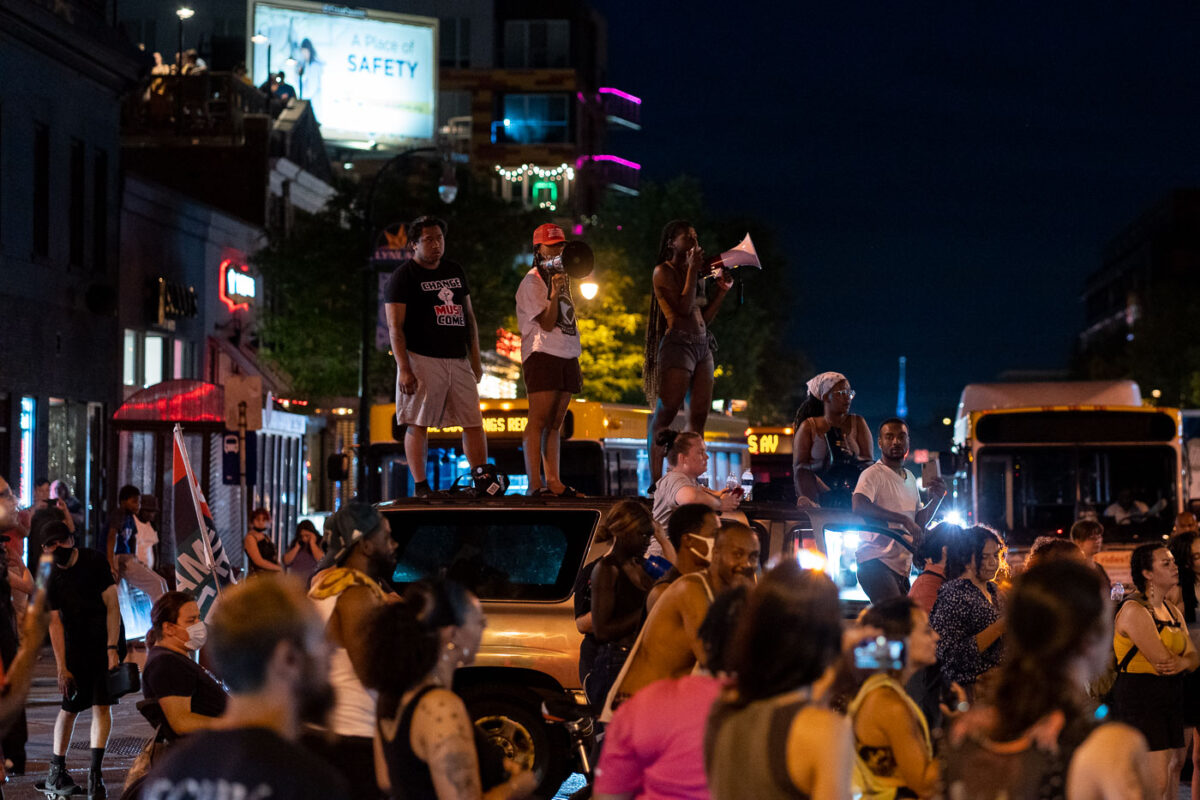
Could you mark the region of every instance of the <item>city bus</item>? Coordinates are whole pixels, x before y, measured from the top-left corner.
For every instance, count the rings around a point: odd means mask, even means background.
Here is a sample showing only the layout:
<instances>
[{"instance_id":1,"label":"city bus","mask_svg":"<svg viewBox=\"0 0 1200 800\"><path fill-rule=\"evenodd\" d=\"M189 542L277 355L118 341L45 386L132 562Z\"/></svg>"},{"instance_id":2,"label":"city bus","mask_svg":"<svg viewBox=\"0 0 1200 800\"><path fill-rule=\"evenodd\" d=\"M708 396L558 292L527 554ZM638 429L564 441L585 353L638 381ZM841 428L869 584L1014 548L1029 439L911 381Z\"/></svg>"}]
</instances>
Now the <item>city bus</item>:
<instances>
[{"instance_id":1,"label":"city bus","mask_svg":"<svg viewBox=\"0 0 1200 800\"><path fill-rule=\"evenodd\" d=\"M564 483L587 495L631 496L646 495L651 481L646 439L650 410L642 407L575 399L570 404L565 418L559 468ZM404 455L402 427L395 422L394 404L378 404L371 409L367 496L373 501L383 501L411 495L413 484ZM509 494L521 494L527 490L522 438L527 421L527 399L481 401L489 458L509 480ZM729 475L740 476L750 463L745 420L714 413L707 421L705 439L710 453L708 486L722 489ZM455 485L469 485L469 466L462 451L460 427L428 430L427 478L432 488L446 490ZM673 427L682 428L685 415L679 414Z\"/></svg>"},{"instance_id":2,"label":"city bus","mask_svg":"<svg viewBox=\"0 0 1200 800\"><path fill-rule=\"evenodd\" d=\"M968 524L984 523L1003 531L1011 547L1025 548L1041 535L1065 535L1076 520L1094 513L1105 526L1105 545L1116 545L1107 556L1099 559L1116 579L1128 581L1128 551L1141 542L1157 540L1170 533L1176 514L1184 508L1188 487L1187 466L1181 438L1181 414L1177 409L1145 406L1136 382L1128 381L969 384L963 390L954 426L954 465L952 507ZM1120 524L1107 512L1124 490L1146 507L1146 514Z\"/></svg>"}]
</instances>

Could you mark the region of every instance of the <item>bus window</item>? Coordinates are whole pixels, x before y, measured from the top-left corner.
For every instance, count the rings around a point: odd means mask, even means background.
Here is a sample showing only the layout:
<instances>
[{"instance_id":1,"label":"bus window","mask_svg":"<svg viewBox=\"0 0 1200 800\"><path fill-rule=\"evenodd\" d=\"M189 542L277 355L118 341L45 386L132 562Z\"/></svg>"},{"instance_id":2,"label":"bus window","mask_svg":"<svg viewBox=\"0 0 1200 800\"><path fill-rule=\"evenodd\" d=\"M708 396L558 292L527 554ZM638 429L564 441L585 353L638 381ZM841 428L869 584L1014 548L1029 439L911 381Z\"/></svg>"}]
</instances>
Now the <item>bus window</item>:
<instances>
[{"instance_id":1,"label":"bus window","mask_svg":"<svg viewBox=\"0 0 1200 800\"><path fill-rule=\"evenodd\" d=\"M721 490L725 488L726 479L730 474L730 458L728 453L723 451L717 451L712 461L715 466L715 480L710 483L710 487L717 490Z\"/></svg>"}]
</instances>

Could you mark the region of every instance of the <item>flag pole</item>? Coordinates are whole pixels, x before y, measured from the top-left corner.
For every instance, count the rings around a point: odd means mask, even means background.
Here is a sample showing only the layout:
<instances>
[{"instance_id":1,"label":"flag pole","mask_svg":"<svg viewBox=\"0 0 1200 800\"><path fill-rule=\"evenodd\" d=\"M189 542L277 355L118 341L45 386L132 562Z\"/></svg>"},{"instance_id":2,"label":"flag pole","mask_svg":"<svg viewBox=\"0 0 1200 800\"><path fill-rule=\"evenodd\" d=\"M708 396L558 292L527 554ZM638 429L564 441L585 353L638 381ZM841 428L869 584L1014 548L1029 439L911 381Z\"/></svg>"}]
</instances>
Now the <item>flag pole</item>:
<instances>
[{"instance_id":1,"label":"flag pole","mask_svg":"<svg viewBox=\"0 0 1200 800\"><path fill-rule=\"evenodd\" d=\"M180 424L176 423L174 430L175 443L180 449L183 463L188 482L188 490L197 519L199 535L203 544L203 551L207 566L212 575L218 597L221 592L221 580L217 574L215 559L208 536L209 532L198 502L195 490L197 486L191 464L189 455L182 437L182 429Z\"/></svg>"}]
</instances>

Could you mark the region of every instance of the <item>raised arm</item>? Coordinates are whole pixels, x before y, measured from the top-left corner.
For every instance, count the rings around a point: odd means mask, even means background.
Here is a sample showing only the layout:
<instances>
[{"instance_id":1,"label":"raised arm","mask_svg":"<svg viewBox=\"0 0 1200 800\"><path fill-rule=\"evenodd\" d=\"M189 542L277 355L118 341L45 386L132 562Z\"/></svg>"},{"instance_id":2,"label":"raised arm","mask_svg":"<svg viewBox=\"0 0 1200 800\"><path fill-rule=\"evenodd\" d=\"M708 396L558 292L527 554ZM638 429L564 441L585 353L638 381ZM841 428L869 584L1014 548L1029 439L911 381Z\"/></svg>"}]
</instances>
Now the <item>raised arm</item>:
<instances>
[{"instance_id":1,"label":"raised arm","mask_svg":"<svg viewBox=\"0 0 1200 800\"><path fill-rule=\"evenodd\" d=\"M721 305L724 298L733 284L733 278L722 269L718 271L717 286L717 290L702 311L702 317L708 325L716 315Z\"/></svg>"}]
</instances>

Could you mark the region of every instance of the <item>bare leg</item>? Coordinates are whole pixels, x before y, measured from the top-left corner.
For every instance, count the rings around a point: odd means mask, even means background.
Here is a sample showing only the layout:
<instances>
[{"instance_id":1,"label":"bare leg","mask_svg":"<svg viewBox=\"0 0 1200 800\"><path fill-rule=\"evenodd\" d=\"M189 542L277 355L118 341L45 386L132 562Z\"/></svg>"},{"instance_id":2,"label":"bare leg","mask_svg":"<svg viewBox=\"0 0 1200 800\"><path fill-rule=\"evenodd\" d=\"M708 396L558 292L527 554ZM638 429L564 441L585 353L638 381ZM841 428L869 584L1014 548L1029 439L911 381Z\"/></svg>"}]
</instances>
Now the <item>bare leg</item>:
<instances>
[{"instance_id":1,"label":"bare leg","mask_svg":"<svg viewBox=\"0 0 1200 800\"><path fill-rule=\"evenodd\" d=\"M547 486L555 493L561 493L565 488L560 476L560 462L561 432L571 397L569 392L556 392L550 422L545 431L544 466Z\"/></svg>"},{"instance_id":2,"label":"bare leg","mask_svg":"<svg viewBox=\"0 0 1200 800\"><path fill-rule=\"evenodd\" d=\"M405 434L404 447L410 473L415 483L421 483L426 481L427 429L422 426L408 425Z\"/></svg>"},{"instance_id":3,"label":"bare leg","mask_svg":"<svg viewBox=\"0 0 1200 800\"><path fill-rule=\"evenodd\" d=\"M463 433L463 447L469 463L473 467L477 467L487 462L487 447L486 438L482 426L465 427Z\"/></svg>"},{"instance_id":4,"label":"bare leg","mask_svg":"<svg viewBox=\"0 0 1200 800\"><path fill-rule=\"evenodd\" d=\"M707 418L711 407L714 381L714 370L712 357L710 356L703 362L698 364L691 380L691 388L688 400L688 430L703 434Z\"/></svg>"},{"instance_id":5,"label":"bare leg","mask_svg":"<svg viewBox=\"0 0 1200 800\"><path fill-rule=\"evenodd\" d=\"M1171 765L1172 756L1175 751L1169 749L1152 751L1148 755L1149 774L1153 780L1152 796L1158 800L1175 800L1171 797L1169 776L1172 770Z\"/></svg>"},{"instance_id":6,"label":"bare leg","mask_svg":"<svg viewBox=\"0 0 1200 800\"><path fill-rule=\"evenodd\" d=\"M1191 728L1191 745L1190 749L1193 766L1193 770L1191 782L1191 792L1192 800L1200 800L1200 729L1195 728Z\"/></svg>"},{"instance_id":7,"label":"bare leg","mask_svg":"<svg viewBox=\"0 0 1200 800\"><path fill-rule=\"evenodd\" d=\"M665 453L664 448L656 443L658 434L670 427L682 406L692 378L691 372L680 368L670 368L660 375L660 390L657 404L648 426L648 449L650 460L651 482L656 483L662 474L662 464Z\"/></svg>"},{"instance_id":8,"label":"bare leg","mask_svg":"<svg viewBox=\"0 0 1200 800\"><path fill-rule=\"evenodd\" d=\"M105 748L107 744L112 723L111 706L93 706L90 733L91 738L90 747L95 748Z\"/></svg>"},{"instance_id":9,"label":"bare leg","mask_svg":"<svg viewBox=\"0 0 1200 800\"><path fill-rule=\"evenodd\" d=\"M539 391L528 394L528 420L523 436L524 459L528 478L528 489L531 494L542 488L542 447L543 433L549 426L554 408L554 403L557 392L551 391Z\"/></svg>"},{"instance_id":10,"label":"bare leg","mask_svg":"<svg viewBox=\"0 0 1200 800\"><path fill-rule=\"evenodd\" d=\"M76 717L76 713L60 710L56 719L54 728L53 751L54 755L65 756L72 737Z\"/></svg>"}]
</instances>

